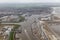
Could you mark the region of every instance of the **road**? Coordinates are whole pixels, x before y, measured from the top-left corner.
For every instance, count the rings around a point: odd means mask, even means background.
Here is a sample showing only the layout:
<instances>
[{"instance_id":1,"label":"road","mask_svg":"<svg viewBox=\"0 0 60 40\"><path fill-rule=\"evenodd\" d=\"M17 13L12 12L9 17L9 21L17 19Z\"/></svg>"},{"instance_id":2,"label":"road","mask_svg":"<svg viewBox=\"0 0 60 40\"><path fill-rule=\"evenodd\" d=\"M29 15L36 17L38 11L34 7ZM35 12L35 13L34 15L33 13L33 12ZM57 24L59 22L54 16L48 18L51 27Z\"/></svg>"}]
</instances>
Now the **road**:
<instances>
[{"instance_id":1,"label":"road","mask_svg":"<svg viewBox=\"0 0 60 40\"><path fill-rule=\"evenodd\" d=\"M51 25L48 25L50 30L51 30L54 35L56 36L58 40L60 40L60 21L46 21L46 22Z\"/></svg>"},{"instance_id":2,"label":"road","mask_svg":"<svg viewBox=\"0 0 60 40\"><path fill-rule=\"evenodd\" d=\"M41 30L38 28L39 26L38 27L39 23L37 24L34 23L34 21L38 22L39 21L38 18L40 16L33 16L29 17L26 21L19 23L1 23L4 24L17 24L21 25L22 29L21 37L19 37L23 39L21 40L41 40L38 38L35 37L37 36L33 36L31 28L33 27L34 28L35 27L39 30ZM48 28L54 29L52 31L56 32L59 36L60 34L60 30L59 32L60 28L60 25L53 25ZM38 30L38 34L39 32Z\"/></svg>"},{"instance_id":3,"label":"road","mask_svg":"<svg viewBox=\"0 0 60 40\"><path fill-rule=\"evenodd\" d=\"M60 24L54 24L56 25L51 25L50 28L57 34L57 38L60 40Z\"/></svg>"},{"instance_id":4,"label":"road","mask_svg":"<svg viewBox=\"0 0 60 40\"><path fill-rule=\"evenodd\" d=\"M34 25L34 21L37 21L38 23L38 17L40 16L36 15L38 16L35 15L33 15L29 17L26 21L18 23L0 23L3 24L17 24L21 25L22 29L22 34L21 32L22 37L21 35L22 39L23 40L40 40L38 39L37 38L33 36L31 28L34 26L38 27L36 26L38 25ZM32 25L33 25L33 26L32 27Z\"/></svg>"},{"instance_id":5,"label":"road","mask_svg":"<svg viewBox=\"0 0 60 40\"><path fill-rule=\"evenodd\" d=\"M38 21L36 18L37 17L31 16L32 17L28 18L28 20L21 23L20 24L22 28L22 36L23 40L38 40L38 39L34 37L32 33L31 28L35 20ZM36 26L38 25L33 25Z\"/></svg>"},{"instance_id":6,"label":"road","mask_svg":"<svg viewBox=\"0 0 60 40\"><path fill-rule=\"evenodd\" d=\"M34 22L34 20L39 21L34 18L29 19L31 18L28 19L28 20L22 23L22 27L24 32L23 33L24 39L22 40L26 39L24 40L41 40L37 38L32 35L31 28L31 27L35 26L34 27L36 26L38 29L38 23L37 26ZM53 25L50 25L49 28L53 30L50 31L52 31L57 38L58 39L60 40L60 24L55 25L57 24ZM55 35L55 34L56 34L57 35Z\"/></svg>"}]
</instances>

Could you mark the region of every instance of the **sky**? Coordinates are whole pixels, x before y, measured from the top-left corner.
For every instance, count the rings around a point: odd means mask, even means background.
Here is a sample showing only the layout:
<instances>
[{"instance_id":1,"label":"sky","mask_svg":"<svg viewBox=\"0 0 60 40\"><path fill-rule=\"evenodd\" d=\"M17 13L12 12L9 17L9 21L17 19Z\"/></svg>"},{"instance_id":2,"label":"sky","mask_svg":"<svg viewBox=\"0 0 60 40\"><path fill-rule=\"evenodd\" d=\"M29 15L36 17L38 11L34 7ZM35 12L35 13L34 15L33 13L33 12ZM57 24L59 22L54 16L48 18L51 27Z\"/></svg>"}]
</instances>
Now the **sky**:
<instances>
[{"instance_id":1,"label":"sky","mask_svg":"<svg viewBox=\"0 0 60 40\"><path fill-rule=\"evenodd\" d=\"M60 0L0 0L0 3L60 3Z\"/></svg>"}]
</instances>

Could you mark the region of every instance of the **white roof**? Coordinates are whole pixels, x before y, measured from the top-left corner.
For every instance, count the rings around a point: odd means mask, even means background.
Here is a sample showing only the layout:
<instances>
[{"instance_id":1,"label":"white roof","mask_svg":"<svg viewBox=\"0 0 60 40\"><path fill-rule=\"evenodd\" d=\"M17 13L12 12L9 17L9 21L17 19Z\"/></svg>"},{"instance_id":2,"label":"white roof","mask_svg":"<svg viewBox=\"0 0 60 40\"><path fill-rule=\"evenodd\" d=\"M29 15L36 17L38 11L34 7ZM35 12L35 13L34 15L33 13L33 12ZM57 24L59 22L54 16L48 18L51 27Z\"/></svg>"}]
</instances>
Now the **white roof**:
<instances>
[{"instance_id":1,"label":"white roof","mask_svg":"<svg viewBox=\"0 0 60 40\"><path fill-rule=\"evenodd\" d=\"M9 35L10 31L8 30L4 32L4 35Z\"/></svg>"},{"instance_id":2,"label":"white roof","mask_svg":"<svg viewBox=\"0 0 60 40\"><path fill-rule=\"evenodd\" d=\"M46 23L44 21L40 21L40 24Z\"/></svg>"},{"instance_id":3,"label":"white roof","mask_svg":"<svg viewBox=\"0 0 60 40\"><path fill-rule=\"evenodd\" d=\"M60 7L54 7L54 11L51 13L55 15L53 16L59 17L60 19Z\"/></svg>"},{"instance_id":4,"label":"white roof","mask_svg":"<svg viewBox=\"0 0 60 40\"><path fill-rule=\"evenodd\" d=\"M11 15L10 17L13 18L18 18L18 16Z\"/></svg>"},{"instance_id":5,"label":"white roof","mask_svg":"<svg viewBox=\"0 0 60 40\"><path fill-rule=\"evenodd\" d=\"M54 9L52 13L53 14L60 14L60 7L56 7L52 8Z\"/></svg>"},{"instance_id":6,"label":"white roof","mask_svg":"<svg viewBox=\"0 0 60 40\"><path fill-rule=\"evenodd\" d=\"M8 28L9 31L11 31L11 28Z\"/></svg>"},{"instance_id":7,"label":"white roof","mask_svg":"<svg viewBox=\"0 0 60 40\"><path fill-rule=\"evenodd\" d=\"M5 18L9 17L8 16L4 16L0 18L0 19Z\"/></svg>"}]
</instances>

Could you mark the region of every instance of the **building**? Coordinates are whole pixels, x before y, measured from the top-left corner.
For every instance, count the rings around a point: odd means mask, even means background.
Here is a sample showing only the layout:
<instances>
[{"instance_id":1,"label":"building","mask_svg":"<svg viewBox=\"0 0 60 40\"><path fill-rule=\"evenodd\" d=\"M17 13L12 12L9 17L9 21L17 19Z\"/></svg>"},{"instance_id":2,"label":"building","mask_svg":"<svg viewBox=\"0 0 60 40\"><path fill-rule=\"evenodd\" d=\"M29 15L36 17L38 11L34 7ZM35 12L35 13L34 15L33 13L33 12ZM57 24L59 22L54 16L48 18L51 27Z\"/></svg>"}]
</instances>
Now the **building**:
<instances>
[{"instance_id":1,"label":"building","mask_svg":"<svg viewBox=\"0 0 60 40\"><path fill-rule=\"evenodd\" d=\"M4 16L0 18L1 21L4 22L15 22L19 21L19 17L17 16L12 15L10 16Z\"/></svg>"},{"instance_id":2,"label":"building","mask_svg":"<svg viewBox=\"0 0 60 40\"><path fill-rule=\"evenodd\" d=\"M59 21L60 21L60 7L55 7L52 9L54 9L51 15L52 20Z\"/></svg>"}]
</instances>

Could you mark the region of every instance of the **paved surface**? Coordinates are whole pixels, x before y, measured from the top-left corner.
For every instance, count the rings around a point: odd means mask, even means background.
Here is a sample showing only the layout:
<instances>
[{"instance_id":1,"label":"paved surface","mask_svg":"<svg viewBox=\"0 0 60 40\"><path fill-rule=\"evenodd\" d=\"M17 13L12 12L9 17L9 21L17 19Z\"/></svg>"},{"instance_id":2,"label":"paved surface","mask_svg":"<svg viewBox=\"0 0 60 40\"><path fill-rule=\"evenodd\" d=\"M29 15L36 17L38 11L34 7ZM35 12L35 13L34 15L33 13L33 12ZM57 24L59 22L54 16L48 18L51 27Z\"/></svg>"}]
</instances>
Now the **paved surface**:
<instances>
[{"instance_id":1,"label":"paved surface","mask_svg":"<svg viewBox=\"0 0 60 40\"><path fill-rule=\"evenodd\" d=\"M53 25L49 27L54 31L54 32L60 36L60 25Z\"/></svg>"},{"instance_id":2,"label":"paved surface","mask_svg":"<svg viewBox=\"0 0 60 40\"><path fill-rule=\"evenodd\" d=\"M52 24L48 27L54 32L52 33L57 34L54 36L58 37L56 38L60 40L60 25L57 21L57 23Z\"/></svg>"},{"instance_id":3,"label":"paved surface","mask_svg":"<svg viewBox=\"0 0 60 40\"><path fill-rule=\"evenodd\" d=\"M35 19L37 18L33 17L29 17L31 18L28 18L28 20L21 23L22 29L23 31L22 32L23 40L39 40L35 38L32 34L31 28L35 20L37 21L39 21ZM36 25L35 24L35 26L36 26Z\"/></svg>"},{"instance_id":4,"label":"paved surface","mask_svg":"<svg viewBox=\"0 0 60 40\"><path fill-rule=\"evenodd\" d=\"M31 31L32 25L37 27L38 26L33 24L35 20L36 21L38 22L38 19L36 18L40 17L38 15L34 15L28 18L27 19L26 21L18 23L1 23L4 24L17 24L21 25L22 29L22 32L20 38L22 38L22 40L40 40L38 39L32 35L32 29Z\"/></svg>"}]
</instances>

